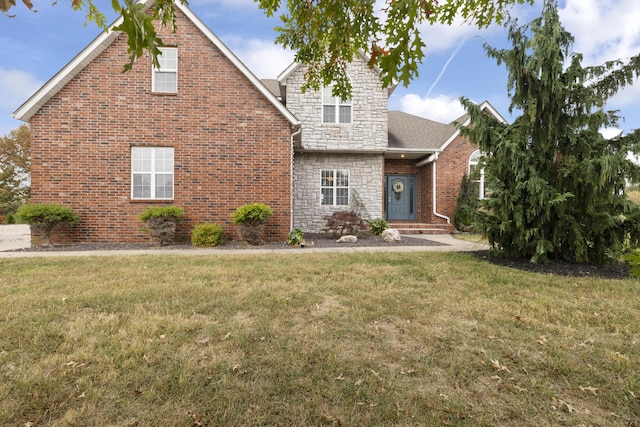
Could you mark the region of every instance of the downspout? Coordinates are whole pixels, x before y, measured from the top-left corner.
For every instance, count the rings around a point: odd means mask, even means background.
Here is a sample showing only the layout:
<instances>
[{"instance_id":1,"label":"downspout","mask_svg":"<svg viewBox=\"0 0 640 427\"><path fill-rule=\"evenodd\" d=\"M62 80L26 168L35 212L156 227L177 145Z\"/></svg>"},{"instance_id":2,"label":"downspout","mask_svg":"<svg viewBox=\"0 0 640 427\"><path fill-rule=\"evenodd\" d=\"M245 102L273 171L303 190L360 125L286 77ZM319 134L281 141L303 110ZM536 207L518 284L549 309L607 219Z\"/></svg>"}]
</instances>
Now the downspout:
<instances>
[{"instance_id":1,"label":"downspout","mask_svg":"<svg viewBox=\"0 0 640 427\"><path fill-rule=\"evenodd\" d=\"M299 126L295 132L291 134L291 150L290 173L290 225L289 229L290 231L294 229L294 157L295 159L294 138L301 133L302 128Z\"/></svg>"},{"instance_id":2,"label":"downspout","mask_svg":"<svg viewBox=\"0 0 640 427\"><path fill-rule=\"evenodd\" d=\"M437 187L437 175L436 173L437 169L437 165L438 153L433 153L435 154L435 158L433 162L433 192L432 190L433 198L433 213L435 216L446 220L447 224L451 224L450 218L437 212L437 193L436 195Z\"/></svg>"}]
</instances>

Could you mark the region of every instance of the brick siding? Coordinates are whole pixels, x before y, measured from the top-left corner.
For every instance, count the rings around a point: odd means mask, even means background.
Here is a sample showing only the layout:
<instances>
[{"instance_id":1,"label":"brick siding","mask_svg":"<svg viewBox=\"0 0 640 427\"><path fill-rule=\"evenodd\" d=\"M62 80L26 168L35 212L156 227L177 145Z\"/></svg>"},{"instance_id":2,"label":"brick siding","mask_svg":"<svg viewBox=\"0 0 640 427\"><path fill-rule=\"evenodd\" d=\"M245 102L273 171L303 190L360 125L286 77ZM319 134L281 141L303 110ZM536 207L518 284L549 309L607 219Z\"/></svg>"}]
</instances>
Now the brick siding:
<instances>
[{"instance_id":1,"label":"brick siding","mask_svg":"<svg viewBox=\"0 0 640 427\"><path fill-rule=\"evenodd\" d=\"M37 112L31 121L33 135L31 180L32 202L60 203L73 208L81 217L81 223L69 233L57 233L57 241L90 242L143 242L151 239L140 230L144 225L137 216L149 206L174 205L185 209L185 219L178 230L184 239L189 239L192 226L206 222L215 222L223 225L229 238L237 233L229 215L241 204L257 202L268 204L275 211L265 230L267 241L284 240L290 228L290 185L291 151L289 122L215 46L178 10L178 34L172 34L166 29L160 31L164 44L178 48L178 95L160 95L151 93L151 63L148 57L141 58L130 72L122 74L122 66L128 62L126 35L122 35L84 69ZM170 202L131 201L131 146L174 146L174 200Z\"/></svg>"}]
</instances>

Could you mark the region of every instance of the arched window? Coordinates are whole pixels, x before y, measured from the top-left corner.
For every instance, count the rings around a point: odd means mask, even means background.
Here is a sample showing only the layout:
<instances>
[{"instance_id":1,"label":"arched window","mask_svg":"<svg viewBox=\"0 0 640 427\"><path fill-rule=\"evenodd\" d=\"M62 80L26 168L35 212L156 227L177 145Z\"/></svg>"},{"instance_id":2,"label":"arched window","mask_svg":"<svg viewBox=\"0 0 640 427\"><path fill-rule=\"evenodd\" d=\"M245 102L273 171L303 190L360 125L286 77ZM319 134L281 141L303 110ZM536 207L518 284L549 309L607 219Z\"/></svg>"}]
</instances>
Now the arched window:
<instances>
[{"instance_id":1,"label":"arched window","mask_svg":"<svg viewBox=\"0 0 640 427\"><path fill-rule=\"evenodd\" d=\"M468 175L471 181L474 185L476 195L481 199L486 198L487 194L485 183L485 177L484 168L479 167L480 160L482 156L481 150L475 150L471 155L469 159Z\"/></svg>"}]
</instances>

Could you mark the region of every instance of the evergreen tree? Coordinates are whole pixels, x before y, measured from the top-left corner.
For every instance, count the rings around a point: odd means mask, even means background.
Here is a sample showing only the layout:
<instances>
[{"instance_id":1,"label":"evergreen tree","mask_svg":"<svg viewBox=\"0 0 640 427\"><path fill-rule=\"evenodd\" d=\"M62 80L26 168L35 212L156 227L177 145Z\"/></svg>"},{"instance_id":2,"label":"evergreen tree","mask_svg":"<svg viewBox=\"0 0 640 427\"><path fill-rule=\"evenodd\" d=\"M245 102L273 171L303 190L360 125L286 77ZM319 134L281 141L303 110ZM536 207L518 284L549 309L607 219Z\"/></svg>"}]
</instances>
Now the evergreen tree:
<instances>
[{"instance_id":1,"label":"evergreen tree","mask_svg":"<svg viewBox=\"0 0 640 427\"><path fill-rule=\"evenodd\" d=\"M640 72L640 57L634 57L628 62L612 61L600 66L582 67L582 55L569 52L574 39L560 24L556 1L546 0L541 17L522 27L511 25L509 35L513 48L509 50L498 50L485 45L488 55L507 67L509 76L508 85L511 99L510 112L520 111L521 115L511 124L499 123L481 112L476 104L463 100L474 126L461 129L486 155L485 176L492 190L489 198L482 202L480 217L481 225L493 247L502 250L507 257L530 258L532 262L543 262L549 259L599 264L618 259L626 243L638 247L640 214L638 206L628 200L625 193L626 179L637 179L640 168L627 159L628 152L638 153L640 131L606 140L598 131L602 128L616 126L620 118L615 111L605 111L605 102L621 88L631 83Z\"/></svg>"},{"instance_id":2,"label":"evergreen tree","mask_svg":"<svg viewBox=\"0 0 640 427\"><path fill-rule=\"evenodd\" d=\"M453 217L453 223L456 229L460 231L472 231L474 228L479 202L477 189L469 176L465 173L461 181Z\"/></svg>"}]
</instances>

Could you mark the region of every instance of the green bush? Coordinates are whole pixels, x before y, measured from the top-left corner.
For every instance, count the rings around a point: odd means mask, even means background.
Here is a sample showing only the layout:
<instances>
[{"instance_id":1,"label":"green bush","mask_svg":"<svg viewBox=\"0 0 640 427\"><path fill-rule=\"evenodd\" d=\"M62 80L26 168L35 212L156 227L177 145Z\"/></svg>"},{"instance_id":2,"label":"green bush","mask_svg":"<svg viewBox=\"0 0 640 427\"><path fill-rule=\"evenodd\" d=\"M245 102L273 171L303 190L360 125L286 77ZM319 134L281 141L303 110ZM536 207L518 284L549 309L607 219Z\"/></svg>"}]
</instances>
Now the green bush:
<instances>
[{"instance_id":1,"label":"green bush","mask_svg":"<svg viewBox=\"0 0 640 427\"><path fill-rule=\"evenodd\" d=\"M273 215L272 210L266 205L258 203L251 204L247 204L237 208L236 212L232 214L233 223L240 225L239 234L242 239L253 245L259 245L264 243L262 236L264 232L265 221Z\"/></svg>"},{"instance_id":2,"label":"green bush","mask_svg":"<svg viewBox=\"0 0 640 427\"><path fill-rule=\"evenodd\" d=\"M389 228L387 221L382 218L377 218L370 220L366 220L367 225L369 230L372 234L377 236L381 234L385 230Z\"/></svg>"},{"instance_id":3,"label":"green bush","mask_svg":"<svg viewBox=\"0 0 640 427\"><path fill-rule=\"evenodd\" d=\"M158 239L160 247L165 243L169 243L174 241L176 226L181 220L181 219L185 212L180 208L175 206L165 206L163 207L153 207L147 208L144 212L139 215L140 220L146 223L147 228L143 230L154 238Z\"/></svg>"},{"instance_id":4,"label":"green bush","mask_svg":"<svg viewBox=\"0 0 640 427\"><path fill-rule=\"evenodd\" d=\"M147 208L144 212L139 215L140 220L146 223L149 219L156 218L174 218L177 224L180 222L182 217L184 213L183 209L175 206L165 206L161 207L151 207Z\"/></svg>"},{"instance_id":5,"label":"green bush","mask_svg":"<svg viewBox=\"0 0 640 427\"><path fill-rule=\"evenodd\" d=\"M44 236L47 245L52 245L51 238L52 231L57 228L64 225L75 225L80 221L80 217L71 208L56 204L49 204L41 203L39 204L27 204L22 206L17 210L16 215L18 222L31 225L36 231Z\"/></svg>"},{"instance_id":6,"label":"green bush","mask_svg":"<svg viewBox=\"0 0 640 427\"><path fill-rule=\"evenodd\" d=\"M304 239L305 231L299 228L295 228L295 229L290 231L288 236L287 243L291 245L298 245L304 242Z\"/></svg>"},{"instance_id":7,"label":"green bush","mask_svg":"<svg viewBox=\"0 0 640 427\"><path fill-rule=\"evenodd\" d=\"M16 223L15 216L10 214L6 216L6 223L9 224L14 224Z\"/></svg>"},{"instance_id":8,"label":"green bush","mask_svg":"<svg viewBox=\"0 0 640 427\"><path fill-rule=\"evenodd\" d=\"M224 243L224 233L222 225L211 223L203 224L197 225L193 228L191 237L192 245L198 247L213 247L218 246Z\"/></svg>"},{"instance_id":9,"label":"green bush","mask_svg":"<svg viewBox=\"0 0 640 427\"><path fill-rule=\"evenodd\" d=\"M247 224L265 221L273 215L272 210L266 205L258 203L254 203L252 204L247 204L237 208L236 212L232 214L232 217L234 224Z\"/></svg>"}]
</instances>

